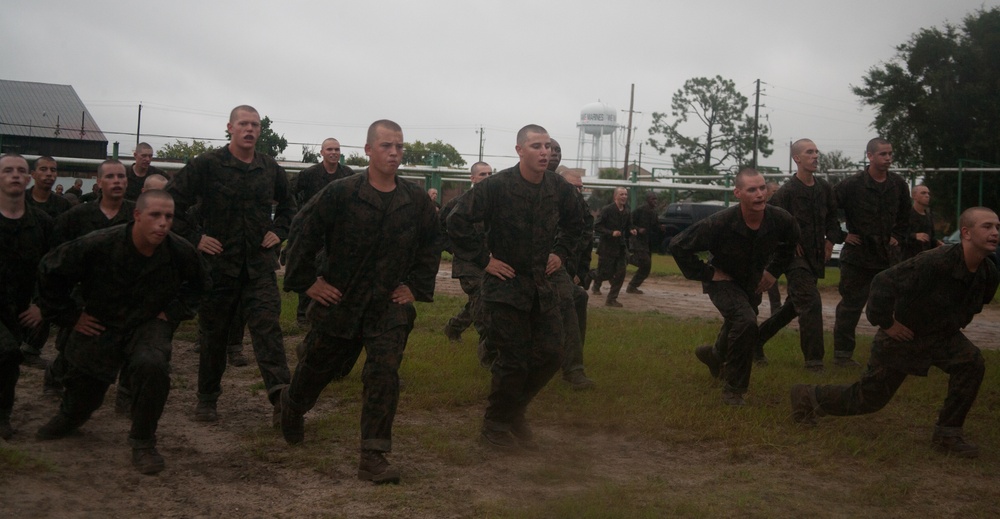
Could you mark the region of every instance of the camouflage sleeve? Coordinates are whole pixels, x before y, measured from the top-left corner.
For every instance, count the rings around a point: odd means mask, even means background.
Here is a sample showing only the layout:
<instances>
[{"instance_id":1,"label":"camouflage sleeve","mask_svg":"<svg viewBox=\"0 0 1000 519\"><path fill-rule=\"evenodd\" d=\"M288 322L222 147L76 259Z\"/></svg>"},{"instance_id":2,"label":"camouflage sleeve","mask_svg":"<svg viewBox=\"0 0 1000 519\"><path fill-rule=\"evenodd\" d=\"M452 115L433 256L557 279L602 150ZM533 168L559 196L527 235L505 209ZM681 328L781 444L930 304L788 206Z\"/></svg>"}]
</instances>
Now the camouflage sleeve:
<instances>
[{"instance_id":1,"label":"camouflage sleeve","mask_svg":"<svg viewBox=\"0 0 1000 519\"><path fill-rule=\"evenodd\" d=\"M496 177L492 177L484 181L460 200L453 211L447 217L448 235L452 243L455 256L485 269L490 259L490 253L484 246L476 231L475 223L482 222L491 211L489 195Z\"/></svg>"},{"instance_id":2,"label":"camouflage sleeve","mask_svg":"<svg viewBox=\"0 0 1000 519\"><path fill-rule=\"evenodd\" d=\"M898 264L877 274L872 281L869 298L866 307L866 315L869 322L873 325L884 329L892 326L894 322L894 309L896 301L901 298L913 297L927 280L937 275L932 269L927 268L926 258L915 258Z\"/></svg>"},{"instance_id":3,"label":"camouflage sleeve","mask_svg":"<svg viewBox=\"0 0 1000 519\"><path fill-rule=\"evenodd\" d=\"M833 243L843 243L845 237L843 234L838 217L838 209L836 197L832 187L824 183L827 207L826 221L824 223L826 234L826 239Z\"/></svg>"},{"instance_id":4,"label":"camouflage sleeve","mask_svg":"<svg viewBox=\"0 0 1000 519\"><path fill-rule=\"evenodd\" d=\"M611 237L614 229L608 227L609 213L609 206L604 206L599 212L594 223L594 234L599 235L603 239L606 237Z\"/></svg>"},{"instance_id":5,"label":"camouflage sleeve","mask_svg":"<svg viewBox=\"0 0 1000 519\"><path fill-rule=\"evenodd\" d=\"M552 252L560 257L562 264L566 265L573 258L581 243L585 232L582 208L576 201L574 188L560 178L559 198L559 226Z\"/></svg>"},{"instance_id":6,"label":"camouflage sleeve","mask_svg":"<svg viewBox=\"0 0 1000 519\"><path fill-rule=\"evenodd\" d=\"M8 328L1 320L0 323L0 354L5 356L11 353L20 351L20 347L22 340L18 335L12 332Z\"/></svg>"},{"instance_id":7,"label":"camouflage sleeve","mask_svg":"<svg viewBox=\"0 0 1000 519\"><path fill-rule=\"evenodd\" d=\"M38 305L42 312L44 318L62 327L72 328L76 323L81 312L71 295L73 288L87 276L87 266L100 260L91 257L88 237L83 237L61 245L42 258L39 268L38 287Z\"/></svg>"},{"instance_id":8,"label":"camouflage sleeve","mask_svg":"<svg viewBox=\"0 0 1000 519\"><path fill-rule=\"evenodd\" d=\"M854 227L854 223L851 217L850 210L850 201L852 181L853 177L848 177L837 184L834 188L834 197L837 207L843 212L848 233L858 234L858 230Z\"/></svg>"},{"instance_id":9,"label":"camouflage sleeve","mask_svg":"<svg viewBox=\"0 0 1000 519\"><path fill-rule=\"evenodd\" d=\"M197 211L190 211L190 208L198 203L201 187L198 181L205 177L207 167L206 160L202 155L193 159L179 171L175 175L164 189L173 196L175 207L175 217L172 230L186 239L193 245L197 247L204 233L197 219Z\"/></svg>"},{"instance_id":10,"label":"camouflage sleeve","mask_svg":"<svg viewBox=\"0 0 1000 519\"><path fill-rule=\"evenodd\" d=\"M274 191L277 204L271 230L283 241L288 238L291 223L296 213L296 205L291 191L291 187L285 170L278 165Z\"/></svg>"},{"instance_id":11,"label":"camouflage sleeve","mask_svg":"<svg viewBox=\"0 0 1000 519\"><path fill-rule=\"evenodd\" d=\"M428 302L433 302L433 297L437 273L440 263L440 254L438 246L438 233L439 225L437 213L428 197L418 192L419 199L425 201L418 217L420 221L417 223L420 235L418 242L417 249L405 283L412 293L417 301Z\"/></svg>"},{"instance_id":12,"label":"camouflage sleeve","mask_svg":"<svg viewBox=\"0 0 1000 519\"><path fill-rule=\"evenodd\" d=\"M781 219L782 232L783 236L766 269L770 273L776 278L780 277L788 268L794 258L796 247L800 240L800 229L796 219L789 213L779 208L775 208Z\"/></svg>"},{"instance_id":13,"label":"camouflage sleeve","mask_svg":"<svg viewBox=\"0 0 1000 519\"><path fill-rule=\"evenodd\" d=\"M171 322L179 322L195 318L201 300L211 287L211 282L208 274L209 268L207 261L188 242L171 244L177 249L174 258L174 265L179 269L181 284L177 292L177 297L167 305L163 312ZM183 239L178 237L178 242Z\"/></svg>"},{"instance_id":14,"label":"camouflage sleeve","mask_svg":"<svg viewBox=\"0 0 1000 519\"><path fill-rule=\"evenodd\" d=\"M315 283L317 275L316 254L323 248L328 226L338 224L335 213L338 204L333 200L335 191L328 187L308 201L295 217L292 223L289 240L286 248L287 254L284 282L284 290L303 293Z\"/></svg>"},{"instance_id":15,"label":"camouflage sleeve","mask_svg":"<svg viewBox=\"0 0 1000 519\"><path fill-rule=\"evenodd\" d=\"M694 280L711 281L714 276L715 270L712 266L699 258L698 253L711 249L711 241L712 229L710 223L715 219L707 218L694 224L675 236L671 241L669 247L670 252L681 271L686 278Z\"/></svg>"}]
</instances>

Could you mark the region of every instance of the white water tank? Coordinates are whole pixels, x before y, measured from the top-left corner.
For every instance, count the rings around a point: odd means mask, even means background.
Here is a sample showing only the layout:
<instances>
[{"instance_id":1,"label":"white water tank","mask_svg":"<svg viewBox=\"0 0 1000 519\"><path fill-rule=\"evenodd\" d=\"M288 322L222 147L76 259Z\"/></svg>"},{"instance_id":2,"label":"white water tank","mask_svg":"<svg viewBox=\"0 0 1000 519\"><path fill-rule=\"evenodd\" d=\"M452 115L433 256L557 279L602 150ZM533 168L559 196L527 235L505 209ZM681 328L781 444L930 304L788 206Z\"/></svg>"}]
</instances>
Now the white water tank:
<instances>
[{"instance_id":1,"label":"white water tank","mask_svg":"<svg viewBox=\"0 0 1000 519\"><path fill-rule=\"evenodd\" d=\"M581 110L580 121L578 125L585 134L598 136L611 135L618 126L616 122L617 110L605 103L599 101L585 106Z\"/></svg>"}]
</instances>

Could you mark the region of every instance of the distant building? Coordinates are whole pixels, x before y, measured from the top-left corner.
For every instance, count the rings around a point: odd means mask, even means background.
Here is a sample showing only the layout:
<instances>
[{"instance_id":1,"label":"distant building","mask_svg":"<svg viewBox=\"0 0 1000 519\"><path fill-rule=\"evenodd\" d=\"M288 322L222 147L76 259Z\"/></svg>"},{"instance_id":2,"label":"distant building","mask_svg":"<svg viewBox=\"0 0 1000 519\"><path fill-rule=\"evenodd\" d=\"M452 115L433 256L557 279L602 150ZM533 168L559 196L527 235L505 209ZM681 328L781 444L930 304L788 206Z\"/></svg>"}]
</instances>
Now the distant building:
<instances>
[{"instance_id":1,"label":"distant building","mask_svg":"<svg viewBox=\"0 0 1000 519\"><path fill-rule=\"evenodd\" d=\"M14 152L27 155L48 155L58 157L67 157L101 159L107 158L107 139L75 91L72 86L20 81L0 80L0 152Z\"/></svg>"}]
</instances>

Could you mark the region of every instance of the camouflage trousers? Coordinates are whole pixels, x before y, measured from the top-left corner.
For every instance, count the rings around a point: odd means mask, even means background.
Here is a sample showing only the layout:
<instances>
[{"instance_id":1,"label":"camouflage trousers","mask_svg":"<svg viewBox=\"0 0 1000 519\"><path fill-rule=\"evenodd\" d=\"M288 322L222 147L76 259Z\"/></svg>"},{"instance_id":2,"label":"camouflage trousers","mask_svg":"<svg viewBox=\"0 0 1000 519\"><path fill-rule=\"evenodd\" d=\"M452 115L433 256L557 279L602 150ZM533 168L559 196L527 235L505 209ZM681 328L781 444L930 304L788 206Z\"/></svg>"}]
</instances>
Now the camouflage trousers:
<instances>
[{"instance_id":1,"label":"camouflage trousers","mask_svg":"<svg viewBox=\"0 0 1000 519\"><path fill-rule=\"evenodd\" d=\"M410 306L410 324L395 327L377 336L351 339L347 339L326 334L314 327L307 333L303 343L305 353L298 363L288 389L289 400L292 408L301 413L305 413L313 407L324 388L333 381L346 377L356 364L363 348L367 354L362 374L363 398L361 417L361 449L391 452L392 427L399 399L399 370L409 333L412 329L415 312Z\"/></svg>"},{"instance_id":2,"label":"camouflage trousers","mask_svg":"<svg viewBox=\"0 0 1000 519\"><path fill-rule=\"evenodd\" d=\"M649 275L651 270L651 255L649 251L637 250L633 250L632 252L637 269L636 273L632 277L628 284L629 288L636 289L645 281Z\"/></svg>"},{"instance_id":3,"label":"camouflage trousers","mask_svg":"<svg viewBox=\"0 0 1000 519\"><path fill-rule=\"evenodd\" d=\"M172 349L171 341L177 325L154 317L132 330L109 329L94 338L74 331L70 333L64 352L67 370L63 378L65 393L59 412L77 426L84 424L101 405L108 387L114 382L122 365L127 362L128 379L131 385L131 408L132 426L128 437L133 447L152 446L155 442L155 433L166 402L170 387L169 366Z\"/></svg>"},{"instance_id":4,"label":"camouflage trousers","mask_svg":"<svg viewBox=\"0 0 1000 519\"><path fill-rule=\"evenodd\" d=\"M585 342L587 321L587 311L589 296L586 290L574 283L565 270L562 269L551 276L551 280L555 284L559 299L559 311L562 319L564 354L562 365L563 374L567 375L571 372L584 369L583 356L583 350Z\"/></svg>"},{"instance_id":5,"label":"camouflage trousers","mask_svg":"<svg viewBox=\"0 0 1000 519\"><path fill-rule=\"evenodd\" d=\"M473 324L482 341L486 336L487 328L485 320L487 316L483 313L480 295L482 283L482 275L478 276L463 276L459 278L461 288L468 297L467 302L457 314L449 319L447 326L457 334L461 334Z\"/></svg>"},{"instance_id":6,"label":"camouflage trousers","mask_svg":"<svg viewBox=\"0 0 1000 519\"><path fill-rule=\"evenodd\" d=\"M563 343L562 321L558 307L542 312L536 297L532 310L524 311L504 303L489 301L484 302L484 310L491 315L489 335L489 341L498 349L498 359L492 366L492 383L484 418L484 428L497 431L509 431L511 424L525 419L526 410L530 402L559 369L562 361Z\"/></svg>"},{"instance_id":7,"label":"camouflage trousers","mask_svg":"<svg viewBox=\"0 0 1000 519\"><path fill-rule=\"evenodd\" d=\"M834 329L834 358L852 358L856 345L856 329L865 305L868 299L872 280L882 269L865 268L842 262L840 266L841 277L838 289L842 299L837 306Z\"/></svg>"},{"instance_id":8,"label":"camouflage trousers","mask_svg":"<svg viewBox=\"0 0 1000 519\"><path fill-rule=\"evenodd\" d=\"M621 249L620 253L616 255L598 256L598 268L590 273L597 287L604 281L609 281L610 285L606 300L611 301L616 300L618 296L625 279L627 266L625 249Z\"/></svg>"},{"instance_id":9,"label":"camouflage trousers","mask_svg":"<svg viewBox=\"0 0 1000 519\"><path fill-rule=\"evenodd\" d=\"M960 435L965 419L977 396L985 371L985 362L979 349L961 333L927 336L904 342L895 341L880 330L873 341L872 352L867 369L858 382L850 385L835 385L817 386L815 393L818 405L824 413L837 416L848 416L872 413L884 407L890 400L908 375L926 376L931 365L949 374L947 395L939 414L936 426L936 434L947 436Z\"/></svg>"},{"instance_id":10,"label":"camouflage trousers","mask_svg":"<svg viewBox=\"0 0 1000 519\"><path fill-rule=\"evenodd\" d=\"M281 388L287 385L290 377L279 320L281 304L275 273L251 279L244 277L236 278L212 272L212 289L202 302L199 312L199 331L202 339L198 379L198 398L202 401L216 401L221 393L221 380L227 366L227 348L231 342L232 328L236 322L245 322L250 333L257 362L271 404L277 404Z\"/></svg>"},{"instance_id":11,"label":"camouflage trousers","mask_svg":"<svg viewBox=\"0 0 1000 519\"><path fill-rule=\"evenodd\" d=\"M22 361L22 353L20 346L23 331L18 324L13 325L11 330L0 321L0 412L10 412L14 404L16 384L20 376L20 365Z\"/></svg>"},{"instance_id":12,"label":"camouflage trousers","mask_svg":"<svg viewBox=\"0 0 1000 519\"><path fill-rule=\"evenodd\" d=\"M733 282L729 281L703 282L704 290L709 296L713 304L720 312L724 321L714 346L716 356L723 362L722 377L725 382L724 391L742 394L747 391L750 379L753 353L758 341L758 330L757 321L758 307L762 297L758 294L749 294Z\"/></svg>"},{"instance_id":13,"label":"camouflage trousers","mask_svg":"<svg viewBox=\"0 0 1000 519\"><path fill-rule=\"evenodd\" d=\"M755 357L764 357L763 345L795 318L799 318L800 347L804 357L806 366L823 365L824 349L822 305L821 297L817 287L817 278L808 267L793 267L786 272L788 296L784 304L772 310L772 315L760 325L758 342Z\"/></svg>"}]
</instances>

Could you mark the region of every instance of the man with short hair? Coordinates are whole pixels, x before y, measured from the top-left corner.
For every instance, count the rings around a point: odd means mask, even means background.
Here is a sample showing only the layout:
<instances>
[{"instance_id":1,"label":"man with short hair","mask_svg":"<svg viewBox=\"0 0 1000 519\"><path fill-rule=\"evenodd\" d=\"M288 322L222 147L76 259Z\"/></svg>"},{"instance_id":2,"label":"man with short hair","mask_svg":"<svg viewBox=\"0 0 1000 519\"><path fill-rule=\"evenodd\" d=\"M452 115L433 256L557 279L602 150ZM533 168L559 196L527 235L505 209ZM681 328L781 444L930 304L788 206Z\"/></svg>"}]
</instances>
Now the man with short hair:
<instances>
[{"instance_id":1,"label":"man with short hair","mask_svg":"<svg viewBox=\"0 0 1000 519\"><path fill-rule=\"evenodd\" d=\"M996 252L1000 233L1000 220L992 210L981 206L964 210L960 218L961 243L936 248L881 272L874 277L867 306L867 319L879 328L873 341L868 367L858 382L850 385L794 385L791 390L791 403L794 421L815 426L817 417L826 415L849 416L873 413L886 405L908 375L927 376L930 367L934 365L949 375L947 395L934 428L932 445L936 450L960 457L973 458L979 455L979 448L963 439L964 421L975 400L985 372L985 362L979 349L961 332L994 296L1000 283L997 265L989 258Z\"/></svg>"},{"instance_id":2,"label":"man with short hair","mask_svg":"<svg viewBox=\"0 0 1000 519\"><path fill-rule=\"evenodd\" d=\"M934 217L930 208L931 194L929 188L922 184L912 188L911 195L913 201L909 216L908 227L906 235L900 246L901 260L906 260L920 253L944 244L940 241L934 239Z\"/></svg>"},{"instance_id":3,"label":"man with short hair","mask_svg":"<svg viewBox=\"0 0 1000 519\"><path fill-rule=\"evenodd\" d=\"M572 186L548 169L551 145L548 132L539 125L527 125L518 132L515 149L519 158L518 164L483 181L448 216L447 225L456 256L476 264L485 270L481 295L489 320L488 340L500 354L492 366L492 383L482 429L483 442L498 449L538 448L525 415L530 402L560 368L563 348L559 292L551 277L570 259L583 231L583 220ZM481 221L488 231L485 248L474 225Z\"/></svg>"},{"instance_id":4,"label":"man with short hair","mask_svg":"<svg viewBox=\"0 0 1000 519\"><path fill-rule=\"evenodd\" d=\"M637 270L628 284L625 293L638 294L644 294L639 287L649 275L651 268L652 241L654 236L657 236L660 225L656 211L657 197L655 192L649 191L645 197L645 204L641 207L636 208L632 213L631 217L636 233L632 239L631 253L635 259Z\"/></svg>"},{"instance_id":5,"label":"man with short hair","mask_svg":"<svg viewBox=\"0 0 1000 519\"><path fill-rule=\"evenodd\" d=\"M593 248L593 239L594 217L583 195L583 173L579 170L565 168L559 174L574 187L577 193L577 199L580 204L584 222L584 233L574 255L565 266L568 274L573 278L574 282L586 290L589 290L592 280L590 276Z\"/></svg>"},{"instance_id":6,"label":"man with short hair","mask_svg":"<svg viewBox=\"0 0 1000 519\"><path fill-rule=\"evenodd\" d=\"M866 168L838 183L834 189L838 207L843 210L848 231L840 258L841 277L839 287L841 302L837 305L834 329L834 364L841 367L861 367L854 358L856 328L868 296L871 283L874 276L894 263L894 249L905 237L911 205L908 186L901 176L889 171L893 156L892 144L881 138L874 138L867 144L866 155L869 162Z\"/></svg>"},{"instance_id":7,"label":"man with short hair","mask_svg":"<svg viewBox=\"0 0 1000 519\"><path fill-rule=\"evenodd\" d=\"M382 119L370 125L364 150L371 160L366 171L329 185L303 207L295 222L290 240L284 290L308 293L314 302L309 312L310 328L304 340L304 356L300 358L289 386L281 394L281 426L284 439L291 445L304 441L304 414L314 406L321 392L331 381L341 379L352 370L363 348L367 356L362 374L361 453L357 478L375 483L399 483L401 473L384 458L392 446L392 428L399 398L399 365L416 316L414 301L432 302L440 254L436 241L437 221L433 205L420 186L396 175L403 155L403 132L397 123Z\"/></svg>"},{"instance_id":8,"label":"man with short hair","mask_svg":"<svg viewBox=\"0 0 1000 519\"><path fill-rule=\"evenodd\" d=\"M202 338L198 380L198 401L194 417L196 421L213 422L218 420L217 401L222 392L221 381L227 365L227 349L231 326L238 313L246 320L268 399L273 406L272 423L276 425L280 418L279 391L288 384L290 378L280 324L281 302L275 271L278 267L276 249L286 236L296 208L286 172L271 157L255 152L255 146L261 134L261 119L257 109L247 105L240 105L231 111L227 129L231 137L228 145L199 155L178 172L166 188L175 198L178 231L207 256L211 269L212 286L199 311L199 326ZM196 223L187 209L199 203Z\"/></svg>"},{"instance_id":9,"label":"man with short hair","mask_svg":"<svg viewBox=\"0 0 1000 519\"><path fill-rule=\"evenodd\" d=\"M72 205L70 201L53 193L52 187L57 177L57 163L52 157L42 156L35 160L30 174L34 184L25 194L25 200L27 205L43 211L53 219L70 209ZM41 357L41 350L49 337L50 327L49 323L43 322L29 333L21 347L23 355L23 365L39 369L46 369L48 363Z\"/></svg>"},{"instance_id":10,"label":"man with short hair","mask_svg":"<svg viewBox=\"0 0 1000 519\"><path fill-rule=\"evenodd\" d=\"M107 390L124 363L132 386L131 414L132 426L128 438L134 467L142 474L155 474L164 469L164 461L156 449L156 430L170 389L169 364L173 333L180 322L194 317L200 296L207 287L207 275L193 245L170 232L175 206L169 194L157 190L144 193L137 201L132 222L98 231L59 246L44 258L39 268L40 307L46 318L72 331L63 351L69 368L64 377L66 391L58 413L37 431L38 440L61 439L77 430L101 405ZM82 298L83 306L78 305L77 297Z\"/></svg>"},{"instance_id":11,"label":"man with short hair","mask_svg":"<svg viewBox=\"0 0 1000 519\"><path fill-rule=\"evenodd\" d=\"M71 208L72 204L67 200L53 193L52 189L57 177L57 163L52 157L42 156L35 160L31 172L33 183L31 188L25 195L27 204L41 210L54 219Z\"/></svg>"},{"instance_id":12,"label":"man with short hair","mask_svg":"<svg viewBox=\"0 0 1000 519\"><path fill-rule=\"evenodd\" d=\"M753 353L758 338L757 315L762 295L787 268L792 259L799 236L799 229L795 219L783 209L767 204L764 176L752 168L745 168L736 174L734 193L739 205L718 212L692 225L673 238L669 250L686 278L702 281L704 291L722 315L724 322L714 345L701 345L695 351L697 358L708 367L712 377L724 379L722 398L724 405L741 406L746 404L744 396L749 387ZM701 259L698 254L708 251L708 262Z\"/></svg>"},{"instance_id":13,"label":"man with short hair","mask_svg":"<svg viewBox=\"0 0 1000 519\"><path fill-rule=\"evenodd\" d=\"M102 195L100 183L96 183L91 187L91 192L83 195L79 199L81 204L91 203L96 201L100 199Z\"/></svg>"},{"instance_id":14,"label":"man with short hair","mask_svg":"<svg viewBox=\"0 0 1000 519\"><path fill-rule=\"evenodd\" d=\"M73 186L67 189L66 193L74 196L78 199L83 196L82 188L83 180L78 178L74 180Z\"/></svg>"},{"instance_id":15,"label":"man with short hair","mask_svg":"<svg viewBox=\"0 0 1000 519\"><path fill-rule=\"evenodd\" d=\"M444 329L445 336L452 342L460 342L462 333L473 323L479 335L478 351L482 365L488 368L495 356L495 351L488 347L485 341L487 332L480 300L480 290L484 272L478 265L454 256L452 263L452 277L459 279L460 285L468 300L459 313L449 319ZM445 203L439 215L440 232L443 238L447 239L447 217L464 196L468 196L469 190ZM493 174L491 165L480 161L471 166L470 180L472 188ZM476 228L480 235L481 240L485 245L485 231L480 224Z\"/></svg>"},{"instance_id":16,"label":"man with short hair","mask_svg":"<svg viewBox=\"0 0 1000 519\"><path fill-rule=\"evenodd\" d=\"M144 192L152 190L163 190L169 181L167 177L159 174L149 174L145 178L141 192Z\"/></svg>"},{"instance_id":17,"label":"man with short hair","mask_svg":"<svg viewBox=\"0 0 1000 519\"><path fill-rule=\"evenodd\" d=\"M28 162L18 154L9 153L0 156L0 438L10 439L15 432L10 421L15 399L15 388L20 375L22 356L21 342L30 331L39 327L43 321L39 307L32 301L35 293L38 265L49 248L52 237L52 220L46 213L34 206L27 204L25 193L29 177Z\"/></svg>"},{"instance_id":18,"label":"man with short hair","mask_svg":"<svg viewBox=\"0 0 1000 519\"><path fill-rule=\"evenodd\" d=\"M314 196L331 182L354 174L353 169L340 163L342 155L340 142L332 137L324 140L320 147L321 162L303 170L297 176L293 186L293 195L298 207L302 207ZM300 327L309 326L306 312L310 299L303 293L298 294L297 320Z\"/></svg>"},{"instance_id":19,"label":"man with short hair","mask_svg":"<svg viewBox=\"0 0 1000 519\"><path fill-rule=\"evenodd\" d=\"M766 361L763 345L797 316L799 320L800 345L805 361L805 369L815 372L822 372L825 351L823 333L822 302L817 280L825 277L825 266L832 253L833 245L843 241L837 215L836 201L832 188L826 180L814 175L819 166L819 152L814 142L808 139L800 139L792 144L791 153L798 170L774 195L770 203L787 211L797 219L801 235L795 247L795 254L785 274L787 280L788 297L783 305L772 310L772 316L760 325L758 341L755 351L755 362Z\"/></svg>"},{"instance_id":20,"label":"man with short hair","mask_svg":"<svg viewBox=\"0 0 1000 519\"><path fill-rule=\"evenodd\" d=\"M598 268L590 273L594 283L593 294L600 294L600 286L603 281L611 281L605 305L612 307L623 307L617 299L626 274L628 240L637 233L632 223L631 215L625 206L628 201L628 191L622 186L614 189L613 202L601 209L595 221L594 231L600 238L597 250L598 258Z\"/></svg>"},{"instance_id":21,"label":"man with short hair","mask_svg":"<svg viewBox=\"0 0 1000 519\"><path fill-rule=\"evenodd\" d=\"M153 149L148 143L142 142L136 146L134 153L134 163L126 167L127 183L125 195L125 200L135 201L142 192L146 178L150 175L159 175L165 178L169 178L170 174L167 172L151 165L153 154Z\"/></svg>"}]
</instances>

